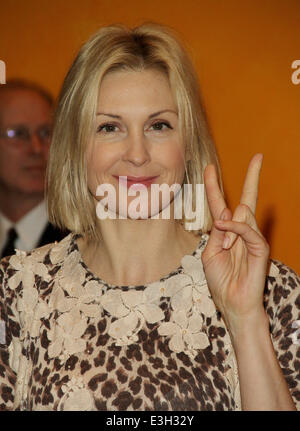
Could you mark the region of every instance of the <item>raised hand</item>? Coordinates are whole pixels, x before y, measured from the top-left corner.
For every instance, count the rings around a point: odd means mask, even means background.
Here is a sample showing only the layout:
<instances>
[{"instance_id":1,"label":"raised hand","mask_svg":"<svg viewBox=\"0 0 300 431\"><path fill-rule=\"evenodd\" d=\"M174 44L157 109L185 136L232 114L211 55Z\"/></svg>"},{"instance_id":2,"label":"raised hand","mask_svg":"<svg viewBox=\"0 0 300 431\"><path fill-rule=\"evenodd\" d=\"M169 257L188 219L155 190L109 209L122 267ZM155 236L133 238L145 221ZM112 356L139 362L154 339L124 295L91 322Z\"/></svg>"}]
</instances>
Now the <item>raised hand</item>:
<instances>
[{"instance_id":1,"label":"raised hand","mask_svg":"<svg viewBox=\"0 0 300 431\"><path fill-rule=\"evenodd\" d=\"M209 206L214 222L207 245L202 255L202 262L209 288L216 306L221 313L230 332L235 332L240 325L249 322L261 321L261 317L265 318L265 312L263 306L263 295L270 249L268 244L257 226L255 215L258 192L259 177L262 163L263 155L258 153L251 159L244 184L240 202L233 215L225 202L218 183L215 167L211 164L206 167L204 174L204 180ZM230 244L224 243L227 237Z\"/></svg>"}]
</instances>

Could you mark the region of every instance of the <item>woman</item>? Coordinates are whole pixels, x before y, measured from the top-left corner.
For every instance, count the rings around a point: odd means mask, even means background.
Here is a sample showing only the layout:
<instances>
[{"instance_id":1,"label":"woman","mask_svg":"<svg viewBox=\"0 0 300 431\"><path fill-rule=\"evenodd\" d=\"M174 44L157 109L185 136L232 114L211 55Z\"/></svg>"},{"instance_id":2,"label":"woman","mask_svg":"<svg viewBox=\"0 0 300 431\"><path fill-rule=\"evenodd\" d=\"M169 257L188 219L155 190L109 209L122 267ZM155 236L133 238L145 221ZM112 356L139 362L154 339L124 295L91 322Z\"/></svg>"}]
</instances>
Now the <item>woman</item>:
<instances>
[{"instance_id":1,"label":"woman","mask_svg":"<svg viewBox=\"0 0 300 431\"><path fill-rule=\"evenodd\" d=\"M184 51L171 32L158 25L146 24L132 30L119 26L102 27L81 49L64 82L58 105L48 171L48 203L51 220L59 227L69 229L72 233L58 244L51 244L28 253L17 251L16 255L2 261L0 273L2 334L1 357L2 409L59 410L293 410L300 406L299 385L296 369L298 348L294 323L299 317L299 277L281 262L269 259L269 247L256 224L255 211L262 154L256 154L250 162L239 205L233 214L224 201L218 158L207 129L194 71ZM205 210L201 229L190 225L185 212L180 219L172 210L165 219L158 217L167 208L174 210L183 197L173 190L168 197L156 196L156 207L149 204L155 199L153 186L193 184L192 203L197 207L195 187L204 182L206 192L200 210ZM100 194L99 185L115 191L115 195ZM139 190L144 199L137 204L135 194ZM106 210L112 217L105 217Z\"/></svg>"}]
</instances>

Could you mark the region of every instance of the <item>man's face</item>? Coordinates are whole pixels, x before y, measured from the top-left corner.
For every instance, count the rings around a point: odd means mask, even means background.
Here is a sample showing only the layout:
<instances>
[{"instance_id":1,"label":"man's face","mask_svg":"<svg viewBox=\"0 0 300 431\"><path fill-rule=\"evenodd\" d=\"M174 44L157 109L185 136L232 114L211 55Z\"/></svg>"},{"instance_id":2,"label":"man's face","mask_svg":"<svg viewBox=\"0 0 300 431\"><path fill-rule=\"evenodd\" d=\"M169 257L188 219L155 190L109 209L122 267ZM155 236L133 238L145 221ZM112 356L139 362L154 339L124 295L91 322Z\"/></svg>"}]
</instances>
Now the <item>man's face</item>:
<instances>
[{"instance_id":1,"label":"man's face","mask_svg":"<svg viewBox=\"0 0 300 431\"><path fill-rule=\"evenodd\" d=\"M49 143L40 139L36 131L44 127L51 127L52 119L52 109L48 102L40 95L33 90L17 89L8 89L0 94L0 191L18 196L23 194L28 195L39 195L43 196L45 179L45 173L49 148ZM19 126L28 128L30 135L30 139L24 140L15 138L9 139L2 136L2 132L9 128L14 128Z\"/></svg>"}]
</instances>

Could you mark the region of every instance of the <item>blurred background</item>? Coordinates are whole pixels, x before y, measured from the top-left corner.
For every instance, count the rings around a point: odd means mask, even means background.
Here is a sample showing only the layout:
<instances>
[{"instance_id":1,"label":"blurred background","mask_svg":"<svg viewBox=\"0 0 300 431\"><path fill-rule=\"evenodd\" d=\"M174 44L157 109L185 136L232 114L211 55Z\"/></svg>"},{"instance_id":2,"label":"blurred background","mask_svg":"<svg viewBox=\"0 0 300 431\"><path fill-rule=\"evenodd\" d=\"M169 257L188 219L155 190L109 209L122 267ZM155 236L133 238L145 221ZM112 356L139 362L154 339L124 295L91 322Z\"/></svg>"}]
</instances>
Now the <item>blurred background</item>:
<instances>
[{"instance_id":1,"label":"blurred background","mask_svg":"<svg viewBox=\"0 0 300 431\"><path fill-rule=\"evenodd\" d=\"M0 26L0 59L6 62L6 79L20 77L35 81L46 87L56 98L66 73L80 46L101 26L119 22L133 27L145 21L153 21L170 26L175 30L189 51L197 70L209 123L221 163L224 187L228 205L233 211L238 204L244 179L250 159L257 151L264 154L257 211L258 225L271 246L271 257L282 261L299 273L300 215L299 167L300 153L300 86L291 82L293 60L300 59L300 0L77 0L6 0L1 3Z\"/></svg>"}]
</instances>

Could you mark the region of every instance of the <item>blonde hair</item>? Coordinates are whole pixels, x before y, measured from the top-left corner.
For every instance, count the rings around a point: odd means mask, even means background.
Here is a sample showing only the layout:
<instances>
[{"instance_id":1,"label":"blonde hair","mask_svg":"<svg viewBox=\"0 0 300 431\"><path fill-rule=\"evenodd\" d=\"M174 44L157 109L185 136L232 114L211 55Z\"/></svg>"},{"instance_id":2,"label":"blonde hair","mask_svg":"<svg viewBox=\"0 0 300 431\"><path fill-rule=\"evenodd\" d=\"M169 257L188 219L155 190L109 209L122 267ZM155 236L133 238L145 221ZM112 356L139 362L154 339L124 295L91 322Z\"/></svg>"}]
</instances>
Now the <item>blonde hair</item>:
<instances>
[{"instance_id":1,"label":"blonde hair","mask_svg":"<svg viewBox=\"0 0 300 431\"><path fill-rule=\"evenodd\" d=\"M204 183L203 178L204 167L211 163L215 165L221 190L223 194L221 173L217 153L209 132L203 108L195 70L186 52L171 30L158 24L147 23L132 29L119 25L103 27L82 46L65 79L59 97L55 117L55 123L50 151L47 178L47 196L50 221L61 229L66 229L81 234L88 234L95 238L99 238L96 227L97 223L95 205L87 186L87 174L85 158L87 146L93 131L99 87L104 76L111 71L122 70L131 70L136 71L150 69L160 70L167 74L172 92L178 108L179 122L184 143L192 158L187 162L184 182L194 185ZM212 225L212 219L205 192L204 201L204 224L196 234L210 232ZM196 196L193 191L193 201ZM180 222L185 223L184 217Z\"/></svg>"}]
</instances>

